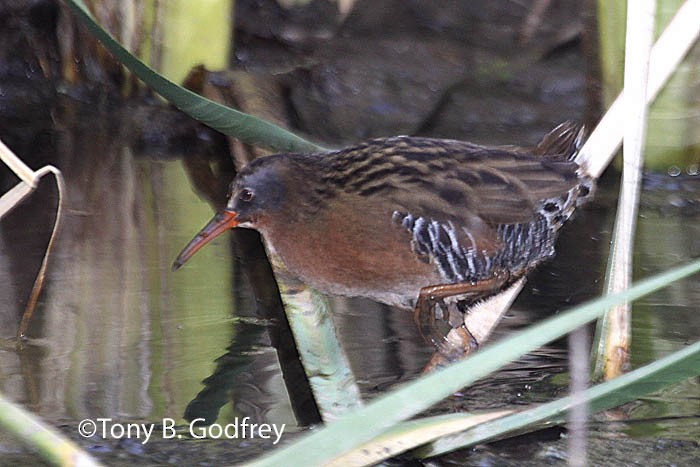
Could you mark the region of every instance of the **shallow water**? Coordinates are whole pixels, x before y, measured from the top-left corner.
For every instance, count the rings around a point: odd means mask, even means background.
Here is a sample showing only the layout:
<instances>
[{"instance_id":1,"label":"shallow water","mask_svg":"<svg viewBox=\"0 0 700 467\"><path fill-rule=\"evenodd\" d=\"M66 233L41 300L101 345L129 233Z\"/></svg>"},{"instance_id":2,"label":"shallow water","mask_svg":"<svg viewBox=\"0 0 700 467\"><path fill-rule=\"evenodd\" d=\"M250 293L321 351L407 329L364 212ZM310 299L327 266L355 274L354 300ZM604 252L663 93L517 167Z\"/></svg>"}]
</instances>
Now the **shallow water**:
<instances>
[{"instance_id":1,"label":"shallow water","mask_svg":"<svg viewBox=\"0 0 700 467\"><path fill-rule=\"evenodd\" d=\"M66 216L26 348L18 353L11 342L45 247L55 211L56 193L50 181L44 181L32 198L3 220L0 238L0 327L5 344L0 349L0 388L6 396L32 410L77 440L76 423L84 418L110 418L116 421L159 423L170 417L180 424L189 404L189 418L204 417L225 425L247 415L258 423L286 424L287 435L316 420L302 379L283 378L277 348L281 348L274 317L259 314L242 266L241 246L257 240L246 233L233 241L226 235L214 241L177 273L170 272L170 264L186 241L212 216L212 208L193 185L192 160L198 160L223 173L224 184L230 176L225 166L193 147L166 154L138 154L132 147L130 135L109 124L85 127L83 121L108 117L95 114L84 120L68 121L54 134L51 160L64 169L68 187ZM534 273L517 302L497 330L494 339L505 339L510 332L600 293L611 227L616 187L603 185L595 201L581 211L560 237L557 257ZM410 315L368 301L337 299L333 319L365 398L373 398L400 382L417 377L433 349L420 338ZM689 213L665 202L669 198L698 199L698 178L690 178L684 193L663 183L652 193L644 192L635 257L636 277L643 277L700 255L698 213ZM443 402L434 411L477 410L546 401L566 390L551 379L567 369L566 342L558 342L539 350ZM632 363L636 367L673 352L700 338L700 286L694 277L637 302L634 313ZM697 378L625 407L613 420L597 416L593 431L603 440L622 435L697 441L700 433L700 387ZM165 455L187 457L187 445L178 453L172 444L157 444L150 450L137 444L92 438L82 443L97 454L104 451L126 462L120 455L145 456L153 462ZM248 456L270 448L272 442L222 444ZM11 454L20 452L12 440L0 440L0 450Z\"/></svg>"}]
</instances>

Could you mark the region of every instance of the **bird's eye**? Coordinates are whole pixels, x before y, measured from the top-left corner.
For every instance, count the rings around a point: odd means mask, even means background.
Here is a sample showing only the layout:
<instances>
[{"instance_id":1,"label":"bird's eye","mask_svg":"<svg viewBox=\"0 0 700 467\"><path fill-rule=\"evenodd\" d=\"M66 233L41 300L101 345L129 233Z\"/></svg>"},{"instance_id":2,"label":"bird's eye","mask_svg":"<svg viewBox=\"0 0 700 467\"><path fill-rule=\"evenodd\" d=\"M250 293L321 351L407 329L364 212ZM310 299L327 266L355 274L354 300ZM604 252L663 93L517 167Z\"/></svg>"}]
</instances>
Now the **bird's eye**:
<instances>
[{"instance_id":1,"label":"bird's eye","mask_svg":"<svg viewBox=\"0 0 700 467\"><path fill-rule=\"evenodd\" d=\"M239 195L239 199L244 202L248 202L252 201L255 196L254 192L249 189L246 188L242 189Z\"/></svg>"}]
</instances>

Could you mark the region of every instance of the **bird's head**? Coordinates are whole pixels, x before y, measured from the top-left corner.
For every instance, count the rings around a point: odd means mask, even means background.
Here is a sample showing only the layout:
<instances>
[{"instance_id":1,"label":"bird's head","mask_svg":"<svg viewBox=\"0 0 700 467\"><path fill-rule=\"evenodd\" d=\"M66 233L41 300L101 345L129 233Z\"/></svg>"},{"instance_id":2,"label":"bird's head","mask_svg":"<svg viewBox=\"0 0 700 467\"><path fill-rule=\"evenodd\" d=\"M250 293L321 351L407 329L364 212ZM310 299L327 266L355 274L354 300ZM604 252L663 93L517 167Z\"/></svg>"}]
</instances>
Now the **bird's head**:
<instances>
[{"instance_id":1,"label":"bird's head","mask_svg":"<svg viewBox=\"0 0 700 467\"><path fill-rule=\"evenodd\" d=\"M243 169L232 182L229 189L229 195L226 207L223 212L216 214L211 220L188 244L179 255L173 264L173 270L177 270L201 248L226 230L238 227L259 228L264 225L267 217L275 214L282 209L282 205L285 198L285 185L284 180L287 169L284 164L283 155L266 157L257 159Z\"/></svg>"}]
</instances>

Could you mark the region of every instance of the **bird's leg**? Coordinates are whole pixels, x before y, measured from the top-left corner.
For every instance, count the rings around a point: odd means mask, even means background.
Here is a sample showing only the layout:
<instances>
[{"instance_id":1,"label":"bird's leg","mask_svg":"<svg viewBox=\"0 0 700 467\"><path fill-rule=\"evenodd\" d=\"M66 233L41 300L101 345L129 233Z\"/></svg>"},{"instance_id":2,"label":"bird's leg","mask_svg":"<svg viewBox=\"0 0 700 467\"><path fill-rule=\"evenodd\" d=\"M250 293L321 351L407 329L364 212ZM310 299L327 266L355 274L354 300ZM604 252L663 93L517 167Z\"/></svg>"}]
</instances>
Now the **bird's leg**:
<instances>
[{"instance_id":1,"label":"bird's leg","mask_svg":"<svg viewBox=\"0 0 700 467\"><path fill-rule=\"evenodd\" d=\"M497 291L504 286L510 277L507 273L499 273L490 278L474 281L465 282L450 284L444 284L424 287L420 290L414 313L414 320L419 328L421 328L421 318L425 315L432 316L431 324L433 324L435 316L433 312L435 305L439 305L444 313L447 313L447 307L445 303L445 299L456 296L460 296L462 300L471 300L473 301Z\"/></svg>"},{"instance_id":2,"label":"bird's leg","mask_svg":"<svg viewBox=\"0 0 700 467\"><path fill-rule=\"evenodd\" d=\"M441 297L427 293L423 295L424 287L421 291L414 313L414 320L422 338L426 341L433 343L437 347L442 339L442 335L437 330L437 311L435 307L439 307L443 318L449 317L449 310L447 305ZM427 317L428 323L427 327L431 334L427 337L424 332L424 327L421 320Z\"/></svg>"},{"instance_id":3,"label":"bird's leg","mask_svg":"<svg viewBox=\"0 0 700 467\"><path fill-rule=\"evenodd\" d=\"M444 316L448 315L449 311L444 299L438 294L440 286L429 286L421 289L416 305L414 313L414 321L423 339L432 343L437 347L442 337L436 330L436 311L434 311L435 305L439 306ZM426 316L428 320L428 328L430 331L430 337L425 336L422 320Z\"/></svg>"},{"instance_id":4,"label":"bird's leg","mask_svg":"<svg viewBox=\"0 0 700 467\"><path fill-rule=\"evenodd\" d=\"M445 284L425 287L420 290L414 314L414 319L422 335L424 335L420 319L427 313L430 321L431 333L434 331L435 315L433 310L435 305L440 306L444 314L448 312L445 299L460 295L460 299L473 301L493 293L501 289L509 281L509 274L497 272L493 277L476 281L451 284ZM438 350L449 362L462 358L476 350L479 344L466 327L462 324L450 331L450 339L445 340L445 336L441 336L437 339L432 339Z\"/></svg>"}]
</instances>

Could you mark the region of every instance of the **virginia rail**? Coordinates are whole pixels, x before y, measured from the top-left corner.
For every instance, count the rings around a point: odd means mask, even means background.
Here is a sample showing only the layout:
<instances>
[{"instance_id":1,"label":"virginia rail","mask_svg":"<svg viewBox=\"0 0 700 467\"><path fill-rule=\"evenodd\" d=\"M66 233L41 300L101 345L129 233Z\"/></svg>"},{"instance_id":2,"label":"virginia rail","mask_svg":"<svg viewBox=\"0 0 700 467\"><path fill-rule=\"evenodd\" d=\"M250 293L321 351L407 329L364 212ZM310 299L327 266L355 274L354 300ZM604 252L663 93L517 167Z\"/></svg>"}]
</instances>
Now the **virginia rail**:
<instances>
[{"instance_id":1,"label":"virginia rail","mask_svg":"<svg viewBox=\"0 0 700 467\"><path fill-rule=\"evenodd\" d=\"M567 121L550 132L531 150L508 146L487 147L460 141L403 136L372 140L333 152L314 154L283 153L256 159L240 171L232 183L225 212L216 215L182 251L172 266L175 271L200 248L229 228L242 227L258 229L292 273L319 291L338 295L367 297L399 308L415 309L417 317L432 312L436 304L444 311L454 303L462 311L470 304L493 295L518 280L539 263L553 255L557 232L591 191L592 181L573 160L583 140L583 128ZM464 328L470 348L477 344Z\"/></svg>"}]
</instances>

